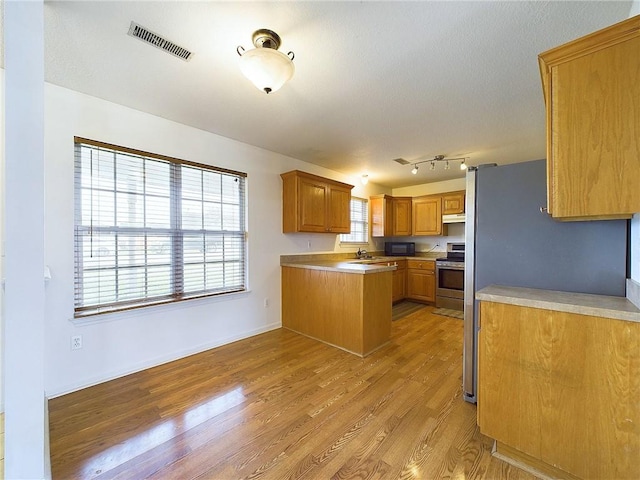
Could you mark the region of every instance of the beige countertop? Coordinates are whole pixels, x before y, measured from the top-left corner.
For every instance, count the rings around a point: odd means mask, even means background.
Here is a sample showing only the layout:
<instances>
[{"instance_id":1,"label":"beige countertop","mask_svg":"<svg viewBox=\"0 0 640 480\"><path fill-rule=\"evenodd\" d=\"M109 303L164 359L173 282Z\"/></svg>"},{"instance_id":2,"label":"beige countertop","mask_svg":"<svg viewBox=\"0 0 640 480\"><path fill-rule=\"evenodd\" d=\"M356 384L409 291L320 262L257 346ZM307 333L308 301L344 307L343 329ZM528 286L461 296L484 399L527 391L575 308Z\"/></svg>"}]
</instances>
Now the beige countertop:
<instances>
[{"instance_id":1,"label":"beige countertop","mask_svg":"<svg viewBox=\"0 0 640 480\"><path fill-rule=\"evenodd\" d=\"M296 262L281 262L281 266L306 269L330 271L345 273L360 274L370 274L396 270L397 266L393 265L378 265L374 264L375 260L364 262L360 260L352 259L354 260L336 261L327 260Z\"/></svg>"},{"instance_id":2,"label":"beige countertop","mask_svg":"<svg viewBox=\"0 0 640 480\"><path fill-rule=\"evenodd\" d=\"M371 258L364 258L360 259L354 258L353 254L335 254L285 255L281 256L281 266L297 268L331 271L347 273L362 274L369 274L396 270L394 263L399 260L413 259L428 260L434 260L447 254L439 251L431 253L413 257L399 256L390 257L386 256L374 256ZM378 265L382 262L390 263L388 265Z\"/></svg>"},{"instance_id":3,"label":"beige countertop","mask_svg":"<svg viewBox=\"0 0 640 480\"><path fill-rule=\"evenodd\" d=\"M482 289L476 293L476 299L486 301L572 313L636 322L640 322L640 310L634 304L624 297L609 296L525 288L493 285Z\"/></svg>"}]
</instances>

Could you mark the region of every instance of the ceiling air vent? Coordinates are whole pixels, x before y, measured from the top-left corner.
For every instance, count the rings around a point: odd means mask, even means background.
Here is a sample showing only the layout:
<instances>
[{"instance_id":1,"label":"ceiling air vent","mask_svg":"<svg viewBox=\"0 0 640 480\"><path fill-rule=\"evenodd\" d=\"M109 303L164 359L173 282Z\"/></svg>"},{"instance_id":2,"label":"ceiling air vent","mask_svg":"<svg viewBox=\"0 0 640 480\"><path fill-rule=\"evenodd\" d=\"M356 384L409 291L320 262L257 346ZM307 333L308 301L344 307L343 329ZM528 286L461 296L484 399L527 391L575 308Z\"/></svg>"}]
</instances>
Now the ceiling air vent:
<instances>
[{"instance_id":1,"label":"ceiling air vent","mask_svg":"<svg viewBox=\"0 0 640 480\"><path fill-rule=\"evenodd\" d=\"M402 165L406 165L410 163L410 162L402 158L397 158L392 160Z\"/></svg>"},{"instance_id":2,"label":"ceiling air vent","mask_svg":"<svg viewBox=\"0 0 640 480\"><path fill-rule=\"evenodd\" d=\"M142 26L132 21L129 28L128 35L139 39L155 47L182 59L188 61L192 57L193 53L154 33Z\"/></svg>"}]
</instances>

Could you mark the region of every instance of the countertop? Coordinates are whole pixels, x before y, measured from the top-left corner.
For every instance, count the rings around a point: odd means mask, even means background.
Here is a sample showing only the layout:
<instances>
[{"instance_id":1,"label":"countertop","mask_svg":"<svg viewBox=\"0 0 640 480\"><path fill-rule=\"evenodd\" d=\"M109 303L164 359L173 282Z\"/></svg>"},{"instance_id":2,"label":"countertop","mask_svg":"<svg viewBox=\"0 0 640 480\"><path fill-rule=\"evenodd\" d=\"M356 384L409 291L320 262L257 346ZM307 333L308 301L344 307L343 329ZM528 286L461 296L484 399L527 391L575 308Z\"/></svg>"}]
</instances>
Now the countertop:
<instances>
[{"instance_id":1,"label":"countertop","mask_svg":"<svg viewBox=\"0 0 640 480\"><path fill-rule=\"evenodd\" d=\"M299 259L294 256L281 256L281 266L297 268L321 270L357 274L370 274L396 270L395 261L408 259L433 260L443 256L443 252L436 252L425 255L413 257L401 256L403 257L376 256L360 259L349 257L334 259L323 259L323 255L313 256L315 255L303 256ZM388 263L391 265L378 265L382 262Z\"/></svg>"},{"instance_id":2,"label":"countertop","mask_svg":"<svg viewBox=\"0 0 640 480\"><path fill-rule=\"evenodd\" d=\"M566 312L636 322L640 322L640 310L625 297L597 295L526 288L492 285L482 289L476 293L476 299L521 306Z\"/></svg>"}]
</instances>

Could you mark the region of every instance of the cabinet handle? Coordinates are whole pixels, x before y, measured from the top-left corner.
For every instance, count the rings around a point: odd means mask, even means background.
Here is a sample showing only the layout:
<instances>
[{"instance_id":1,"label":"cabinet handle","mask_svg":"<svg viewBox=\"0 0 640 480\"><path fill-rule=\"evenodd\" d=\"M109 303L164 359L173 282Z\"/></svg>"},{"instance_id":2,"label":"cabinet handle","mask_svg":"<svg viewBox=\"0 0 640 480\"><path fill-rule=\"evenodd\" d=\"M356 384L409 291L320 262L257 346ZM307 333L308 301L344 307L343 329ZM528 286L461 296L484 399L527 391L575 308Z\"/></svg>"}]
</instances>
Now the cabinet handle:
<instances>
[{"instance_id":1,"label":"cabinet handle","mask_svg":"<svg viewBox=\"0 0 640 480\"><path fill-rule=\"evenodd\" d=\"M543 213L549 214L548 213L548 208L543 206L540 207L540 212Z\"/></svg>"}]
</instances>

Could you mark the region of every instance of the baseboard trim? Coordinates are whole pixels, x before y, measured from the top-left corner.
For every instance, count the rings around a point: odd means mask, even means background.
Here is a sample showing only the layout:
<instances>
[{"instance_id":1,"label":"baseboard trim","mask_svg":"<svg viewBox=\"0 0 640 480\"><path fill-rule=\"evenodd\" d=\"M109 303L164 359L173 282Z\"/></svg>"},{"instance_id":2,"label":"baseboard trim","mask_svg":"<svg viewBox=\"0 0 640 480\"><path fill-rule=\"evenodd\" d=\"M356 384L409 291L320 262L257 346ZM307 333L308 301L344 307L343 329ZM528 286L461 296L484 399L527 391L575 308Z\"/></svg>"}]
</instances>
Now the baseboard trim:
<instances>
[{"instance_id":1,"label":"baseboard trim","mask_svg":"<svg viewBox=\"0 0 640 480\"><path fill-rule=\"evenodd\" d=\"M492 455L499 459L531 474L542 480L581 480L580 478L546 463L536 458L496 441L492 451Z\"/></svg>"},{"instance_id":2,"label":"baseboard trim","mask_svg":"<svg viewBox=\"0 0 640 480\"><path fill-rule=\"evenodd\" d=\"M131 374L193 355L237 341L241 340L273 330L281 328L281 322L267 325L250 331L209 342L166 355L157 357L134 365L125 369L112 371L108 374L86 379L80 382L68 385L46 392L46 398L51 399L61 396Z\"/></svg>"}]
</instances>

